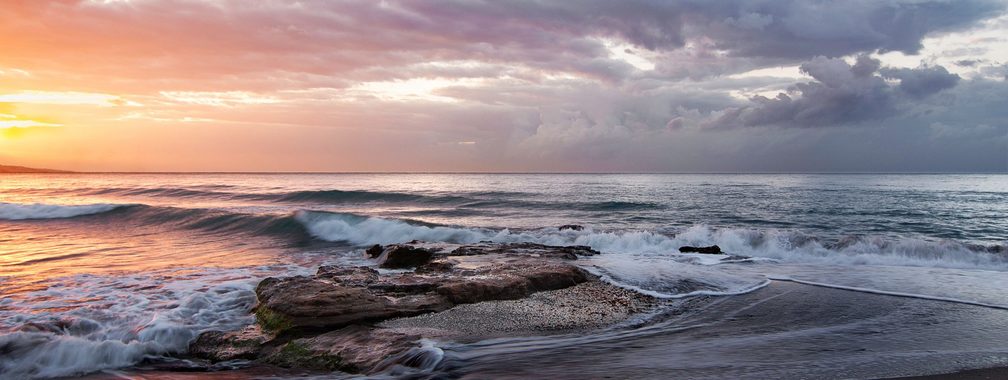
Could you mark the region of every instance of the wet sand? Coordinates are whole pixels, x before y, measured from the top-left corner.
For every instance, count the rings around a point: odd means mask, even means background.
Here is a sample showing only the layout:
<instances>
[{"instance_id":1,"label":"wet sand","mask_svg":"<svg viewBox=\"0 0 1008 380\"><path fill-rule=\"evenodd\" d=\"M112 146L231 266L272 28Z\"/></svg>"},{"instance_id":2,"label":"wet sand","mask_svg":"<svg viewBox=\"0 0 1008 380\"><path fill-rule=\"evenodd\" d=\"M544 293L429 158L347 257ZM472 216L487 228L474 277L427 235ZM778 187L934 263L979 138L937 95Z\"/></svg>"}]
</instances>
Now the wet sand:
<instances>
[{"instance_id":1,"label":"wet sand","mask_svg":"<svg viewBox=\"0 0 1008 380\"><path fill-rule=\"evenodd\" d=\"M707 298L710 302L693 304L688 308L632 329L539 338L506 339L445 347L444 376L468 379L545 377L561 379L613 377L617 378L750 379L782 378L851 379L889 378L938 373L955 373L963 368L999 367L1008 364L1008 311L952 303L864 293L782 282L775 282L762 289L745 295ZM958 373L954 376L969 376L973 373Z\"/></svg>"},{"instance_id":2,"label":"wet sand","mask_svg":"<svg viewBox=\"0 0 1008 380\"><path fill-rule=\"evenodd\" d=\"M1008 367L996 367L991 368L968 370L951 373L921 376L916 376L893 378L895 380L999 380L1008 379Z\"/></svg>"}]
</instances>

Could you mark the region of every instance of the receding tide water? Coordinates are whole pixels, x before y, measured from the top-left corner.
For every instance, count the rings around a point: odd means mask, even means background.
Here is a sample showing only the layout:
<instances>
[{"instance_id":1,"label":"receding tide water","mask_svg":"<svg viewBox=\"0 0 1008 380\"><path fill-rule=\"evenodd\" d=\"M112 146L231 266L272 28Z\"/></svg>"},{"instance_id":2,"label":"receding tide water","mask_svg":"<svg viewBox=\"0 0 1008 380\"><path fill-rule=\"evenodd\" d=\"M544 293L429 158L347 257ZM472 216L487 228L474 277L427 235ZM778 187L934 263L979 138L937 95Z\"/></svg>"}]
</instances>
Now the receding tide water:
<instances>
[{"instance_id":1,"label":"receding tide water","mask_svg":"<svg viewBox=\"0 0 1008 380\"><path fill-rule=\"evenodd\" d=\"M949 372L961 369L1008 365L1008 175L621 175L339 174L315 175L167 174L86 174L78 175L7 175L0 177L0 379L145 374L144 366L181 357L189 341L203 331L236 329L253 322L248 312L255 302L254 285L265 276L312 273L319 264L361 263L361 246L419 240L453 242L491 241L589 245L605 254L579 261L585 268L618 285L663 298L682 299L683 305L609 330L545 338L519 337L466 344L438 343L445 356L427 376L473 378L502 377L859 378ZM748 259L724 261L677 253L678 246L713 244ZM680 294L674 286L685 279L704 284L701 294ZM694 295L715 295L717 300L692 309L685 306ZM557 231L558 224L586 225L584 231Z\"/></svg>"}]
</instances>

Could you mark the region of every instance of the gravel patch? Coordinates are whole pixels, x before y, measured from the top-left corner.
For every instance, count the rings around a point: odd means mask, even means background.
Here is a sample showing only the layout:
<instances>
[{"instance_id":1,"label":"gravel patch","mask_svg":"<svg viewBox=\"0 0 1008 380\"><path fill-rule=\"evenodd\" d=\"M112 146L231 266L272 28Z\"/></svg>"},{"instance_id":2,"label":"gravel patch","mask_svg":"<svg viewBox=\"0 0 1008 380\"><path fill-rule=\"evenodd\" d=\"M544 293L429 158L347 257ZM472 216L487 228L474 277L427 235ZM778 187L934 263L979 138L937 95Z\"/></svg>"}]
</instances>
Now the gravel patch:
<instances>
[{"instance_id":1,"label":"gravel patch","mask_svg":"<svg viewBox=\"0 0 1008 380\"><path fill-rule=\"evenodd\" d=\"M605 327L625 320L634 315L652 310L660 301L652 297L614 286L601 281L591 281L563 289L536 293L524 299L484 302L460 305L446 311L386 321L377 326L420 334L425 336L456 340L462 342L509 336L556 334Z\"/></svg>"}]
</instances>

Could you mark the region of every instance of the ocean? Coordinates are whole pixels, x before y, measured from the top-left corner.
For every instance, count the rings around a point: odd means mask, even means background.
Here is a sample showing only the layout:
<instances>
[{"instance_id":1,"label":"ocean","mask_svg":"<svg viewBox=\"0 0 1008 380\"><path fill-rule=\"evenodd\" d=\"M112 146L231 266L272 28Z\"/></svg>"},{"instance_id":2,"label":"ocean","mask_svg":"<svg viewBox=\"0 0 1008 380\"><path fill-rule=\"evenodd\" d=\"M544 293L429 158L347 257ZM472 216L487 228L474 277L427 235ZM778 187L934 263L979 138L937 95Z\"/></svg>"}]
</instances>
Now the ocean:
<instances>
[{"instance_id":1,"label":"ocean","mask_svg":"<svg viewBox=\"0 0 1008 380\"><path fill-rule=\"evenodd\" d=\"M180 359L190 341L205 330L235 330L254 322L255 286L264 277L313 273L319 265L363 265L362 247L412 241L468 243L487 241L589 246L603 253L579 262L584 268L617 285L661 298L686 301L697 296L717 297L719 301L697 310L653 315L621 329L546 338L527 337L462 344L443 342L444 358L432 375L467 378L550 376L598 377L771 378L876 378L1008 365L1008 175L980 174L284 174L29 174L0 176L0 378L48 378L70 376L171 376L147 367ZM678 247L716 245L738 259L724 260L678 253ZM557 230L564 224L582 224L584 230ZM681 292L683 281L701 285Z\"/></svg>"}]
</instances>

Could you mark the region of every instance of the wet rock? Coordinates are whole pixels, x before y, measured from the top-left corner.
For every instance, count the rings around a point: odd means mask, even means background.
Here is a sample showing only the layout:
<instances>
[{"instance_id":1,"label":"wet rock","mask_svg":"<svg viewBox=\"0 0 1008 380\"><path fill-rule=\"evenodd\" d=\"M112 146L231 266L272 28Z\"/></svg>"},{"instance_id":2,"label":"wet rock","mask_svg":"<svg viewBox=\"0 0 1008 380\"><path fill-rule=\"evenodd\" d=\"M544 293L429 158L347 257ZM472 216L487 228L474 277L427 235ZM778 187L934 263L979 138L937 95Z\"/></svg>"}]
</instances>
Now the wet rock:
<instances>
[{"instance_id":1,"label":"wet rock","mask_svg":"<svg viewBox=\"0 0 1008 380\"><path fill-rule=\"evenodd\" d=\"M481 243L467 245L459 247L451 251L447 256L467 256L490 255L494 254L499 255L565 258L570 260L575 259L579 256L592 256L601 253L588 246L555 246L533 243L510 243L498 244L487 242L479 242Z\"/></svg>"},{"instance_id":2,"label":"wet rock","mask_svg":"<svg viewBox=\"0 0 1008 380\"><path fill-rule=\"evenodd\" d=\"M995 254L1003 254L1008 252L1005 245L995 244L989 246L980 244L971 244L967 243L965 245L968 250L976 252Z\"/></svg>"},{"instance_id":3,"label":"wet rock","mask_svg":"<svg viewBox=\"0 0 1008 380\"><path fill-rule=\"evenodd\" d=\"M260 303L256 311L257 321L265 330L280 332L342 327L352 324L378 321L445 310L456 304L521 298L536 292L564 288L587 281L590 277L584 270L572 265L536 259L517 263L489 265L483 268L423 274L410 273L388 276L379 276L370 268L340 268L322 267L316 276L299 276L280 279L268 278L260 283L256 290Z\"/></svg>"},{"instance_id":4,"label":"wet rock","mask_svg":"<svg viewBox=\"0 0 1008 380\"><path fill-rule=\"evenodd\" d=\"M430 250L407 245L392 245L384 248L378 259L379 267L384 268L395 269L414 268L427 263L433 258L434 252Z\"/></svg>"},{"instance_id":5,"label":"wet rock","mask_svg":"<svg viewBox=\"0 0 1008 380\"><path fill-rule=\"evenodd\" d=\"M394 357L418 346L420 336L356 325L312 337L293 340L275 349L264 358L265 362L283 367L306 368L324 370L337 370L352 373L372 373L380 366L384 366L387 358Z\"/></svg>"},{"instance_id":6,"label":"wet rock","mask_svg":"<svg viewBox=\"0 0 1008 380\"><path fill-rule=\"evenodd\" d=\"M327 266L321 266L318 270L315 277L340 285L350 287L367 287L374 283L378 282L380 278L379 272L373 268L360 266L354 267L344 267L329 265Z\"/></svg>"},{"instance_id":7,"label":"wet rock","mask_svg":"<svg viewBox=\"0 0 1008 380\"><path fill-rule=\"evenodd\" d=\"M514 266L495 268L495 275L485 275L479 274L449 282L437 288L438 293L454 303L459 304L496 300L505 300L523 298L535 292L560 289L576 285L588 280L589 276L585 271L575 266L541 263L535 267L525 266Z\"/></svg>"},{"instance_id":8,"label":"wet rock","mask_svg":"<svg viewBox=\"0 0 1008 380\"><path fill-rule=\"evenodd\" d=\"M416 268L415 273L419 274L428 273L446 273L451 271L455 268L455 264L451 262L443 261L435 261L423 265Z\"/></svg>"},{"instance_id":9,"label":"wet rock","mask_svg":"<svg viewBox=\"0 0 1008 380\"><path fill-rule=\"evenodd\" d=\"M562 225L558 227L559 232L560 231L569 230L577 231L581 231L585 228L583 226L574 224L568 224L566 225Z\"/></svg>"},{"instance_id":10,"label":"wet rock","mask_svg":"<svg viewBox=\"0 0 1008 380\"><path fill-rule=\"evenodd\" d=\"M257 321L265 330L279 332L323 328L337 328L357 323L371 322L444 310L451 306L444 297L436 294L406 294L399 296L367 287L348 286L340 284L338 279L320 277L297 276L285 278L268 278L259 283L256 290L260 303L256 310ZM354 277L363 271L353 273ZM348 283L359 279L355 277Z\"/></svg>"},{"instance_id":11,"label":"wet rock","mask_svg":"<svg viewBox=\"0 0 1008 380\"><path fill-rule=\"evenodd\" d=\"M586 246L560 247L528 243L500 244L485 242L465 245L420 243L384 246L378 260L383 263L396 262L395 266L417 267L413 272L387 272L368 267L321 266L315 274L281 278L271 277L260 282L256 289L259 304L255 309L257 324L254 331L241 333L208 332L199 336L190 347L191 356L217 361L253 359L281 366L335 370L357 373L372 373L402 366L411 367L432 365L441 357L436 348L418 345L419 336L416 331L397 331L373 326L384 321L439 313L460 305L496 301L525 299L533 294L569 288L597 279L570 261L579 257L599 253ZM567 326L566 322L548 326Z\"/></svg>"},{"instance_id":12,"label":"wet rock","mask_svg":"<svg viewBox=\"0 0 1008 380\"><path fill-rule=\"evenodd\" d=\"M584 246L557 247L534 244L477 244L462 247L452 252L461 250L473 255L457 257L448 256L429 261L433 251L406 246L387 246L382 255L392 260L400 251L404 255L424 255L428 262L419 267L417 272L381 275L374 268L322 266L315 275L265 279L257 286L256 293L260 302L256 310L257 321L266 331L281 332L339 328L353 324L366 323L445 310L457 304L522 298L536 292L566 288L587 281L591 276L581 269L565 261L579 256L598 253Z\"/></svg>"},{"instance_id":13,"label":"wet rock","mask_svg":"<svg viewBox=\"0 0 1008 380\"><path fill-rule=\"evenodd\" d=\"M189 344L188 353L193 357L215 361L226 361L240 359L254 360L258 355L262 345L269 341L272 337L264 332L259 326L253 325L242 330L233 332L209 331L200 334L194 341Z\"/></svg>"},{"instance_id":14,"label":"wet rock","mask_svg":"<svg viewBox=\"0 0 1008 380\"><path fill-rule=\"evenodd\" d=\"M568 256L572 254L575 256L592 256L600 254L600 252L591 248L590 246L574 245L576 246L566 246L561 248L560 251L565 253L568 257L565 258L571 258Z\"/></svg>"},{"instance_id":15,"label":"wet rock","mask_svg":"<svg viewBox=\"0 0 1008 380\"><path fill-rule=\"evenodd\" d=\"M371 258L376 258L381 255L384 249L381 245L377 244L374 245L365 250L366 255Z\"/></svg>"},{"instance_id":16,"label":"wet rock","mask_svg":"<svg viewBox=\"0 0 1008 380\"><path fill-rule=\"evenodd\" d=\"M722 252L719 246L715 245L711 245L713 246L702 247L684 246L679 248L679 251L683 253L691 253L714 254L721 254Z\"/></svg>"}]
</instances>

